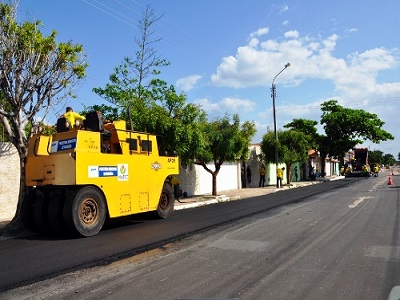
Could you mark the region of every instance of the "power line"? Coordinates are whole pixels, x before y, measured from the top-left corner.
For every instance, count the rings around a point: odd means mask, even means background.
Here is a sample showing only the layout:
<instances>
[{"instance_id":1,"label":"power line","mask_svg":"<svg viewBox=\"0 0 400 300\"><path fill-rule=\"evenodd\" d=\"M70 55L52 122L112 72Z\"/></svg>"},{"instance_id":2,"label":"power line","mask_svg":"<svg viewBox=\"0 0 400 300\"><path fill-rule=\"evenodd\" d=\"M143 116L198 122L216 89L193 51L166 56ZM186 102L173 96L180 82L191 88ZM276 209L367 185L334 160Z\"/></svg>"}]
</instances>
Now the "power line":
<instances>
[{"instance_id":1,"label":"power line","mask_svg":"<svg viewBox=\"0 0 400 300\"><path fill-rule=\"evenodd\" d=\"M82 1L91 6L99 10L104 13L105 13L122 22L132 27L135 27L135 25L134 25L123 19L122 19L116 15L121 15L128 20L135 21L130 18L116 11L108 6L105 5L96 0L93 0L97 3L109 9L115 13L110 13L110 12L105 10L100 7L88 2L89 1L83 0Z\"/></svg>"},{"instance_id":2,"label":"power line","mask_svg":"<svg viewBox=\"0 0 400 300\"><path fill-rule=\"evenodd\" d=\"M104 4L97 0L92 0L96 3L91 3L86 0L82 0L82 1L96 9L132 27L138 27L132 23L137 21L109 6ZM177 50L186 52L198 55L203 55L205 54L197 50L193 51L193 49L189 48L185 45L178 41L172 39L163 34L159 31L155 31L155 34L161 38L161 42L170 46ZM165 30L167 32L173 33L175 37L180 38L187 41L187 39L180 35L178 35L172 30L168 27L164 26L160 22L155 24L158 27ZM129 10L140 16L142 14L137 11L130 6L118 0L113 0L121 6L126 10ZM146 7L141 4L135 1L131 0L131 2L143 8ZM170 23L182 32L184 30L180 28L172 23ZM164 17L160 21L167 21ZM196 50L199 47L195 47Z\"/></svg>"}]
</instances>

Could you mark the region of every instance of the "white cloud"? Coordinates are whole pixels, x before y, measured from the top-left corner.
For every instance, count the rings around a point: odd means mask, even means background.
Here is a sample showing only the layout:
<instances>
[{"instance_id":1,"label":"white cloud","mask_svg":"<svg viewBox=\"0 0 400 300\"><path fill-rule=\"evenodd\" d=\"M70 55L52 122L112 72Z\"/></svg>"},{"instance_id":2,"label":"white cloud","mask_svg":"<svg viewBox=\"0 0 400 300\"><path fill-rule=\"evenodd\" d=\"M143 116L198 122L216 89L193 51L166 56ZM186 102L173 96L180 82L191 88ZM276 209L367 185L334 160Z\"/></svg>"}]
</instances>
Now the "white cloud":
<instances>
[{"instance_id":1,"label":"white cloud","mask_svg":"<svg viewBox=\"0 0 400 300\"><path fill-rule=\"evenodd\" d=\"M245 113L250 112L255 110L256 104L254 101L248 99L244 99L231 97L227 97L216 103L211 102L209 99L205 98L195 100L194 103L200 105L206 112L212 116L214 113L218 113L220 115L226 113L230 114L241 113Z\"/></svg>"},{"instance_id":2,"label":"white cloud","mask_svg":"<svg viewBox=\"0 0 400 300\"><path fill-rule=\"evenodd\" d=\"M179 88L184 91L188 91L194 88L194 87L197 83L202 77L203 76L197 75L191 75L177 80L176 85Z\"/></svg>"},{"instance_id":3,"label":"white cloud","mask_svg":"<svg viewBox=\"0 0 400 300\"><path fill-rule=\"evenodd\" d=\"M269 33L269 28L267 27L263 27L265 28L261 28L256 31L251 33L250 36L250 38L257 37L265 35Z\"/></svg>"},{"instance_id":4,"label":"white cloud","mask_svg":"<svg viewBox=\"0 0 400 300\"><path fill-rule=\"evenodd\" d=\"M228 97L223 99L220 103L221 107L229 112L236 113L240 113L238 112L244 113L249 112L254 110L257 104L253 101L246 99L234 98L230 98Z\"/></svg>"},{"instance_id":5,"label":"white cloud","mask_svg":"<svg viewBox=\"0 0 400 300\"><path fill-rule=\"evenodd\" d=\"M220 111L220 107L218 103L213 103L207 98L201 98L203 99L198 99L194 101L194 104L196 104L200 105L202 109L206 111L208 113L213 113L218 112Z\"/></svg>"},{"instance_id":6,"label":"white cloud","mask_svg":"<svg viewBox=\"0 0 400 300\"><path fill-rule=\"evenodd\" d=\"M325 37L302 36L297 30L291 30L284 33L283 38L269 39L265 36L254 34L247 44L239 47L234 55L224 57L211 78L211 85L235 88L250 89L256 87L270 87L274 77L289 61L292 66L279 75L279 84L301 89L302 82L312 83L314 79L325 84L330 89L318 92L323 94L325 98L306 105L300 104L301 99L290 99L283 104L281 100L277 103L278 129L295 118L303 118L319 121L321 116L320 104L327 100L336 99L341 101L341 106L360 109L377 114L381 120L385 122L384 130L394 134L398 131L400 120L395 113L400 105L400 80L396 77L391 81L386 73L391 74L398 69L400 61L400 51L396 49L374 48L339 56L336 48L339 43L346 42L345 38L335 34ZM256 118L258 131L254 141L258 143L268 127L273 131L272 108L259 112ZM220 113L228 102L227 98L212 105ZM382 142L385 147L393 149L400 149L394 142ZM396 99L386 105L383 99ZM320 86L316 84L312 89L319 90ZM322 133L322 128L317 126ZM236 106L229 104L232 108ZM380 149L379 145L375 148Z\"/></svg>"},{"instance_id":7,"label":"white cloud","mask_svg":"<svg viewBox=\"0 0 400 300\"><path fill-rule=\"evenodd\" d=\"M293 31L289 31L285 32L284 37L289 38L295 38L295 39L299 37L299 32L295 30L291 30Z\"/></svg>"},{"instance_id":8,"label":"white cloud","mask_svg":"<svg viewBox=\"0 0 400 300\"><path fill-rule=\"evenodd\" d=\"M323 38L302 37L298 31L292 30L284 34L285 39L281 41L270 39L263 40L254 36L247 45L239 47L235 55L224 57L211 78L211 85L238 88L247 88L257 86L266 86L270 85L275 75L284 67L287 62L291 62L291 67L280 75L279 79L281 83L291 85L299 85L304 81L310 79L322 79L332 82L336 89L338 94L348 100L364 98L369 98L373 95L383 97L398 95L400 91L400 82L380 84L377 79L379 72L395 68L399 65L398 49L391 50L380 48L370 49L360 53L351 53L345 58L335 56L336 45L340 41L340 37L336 34Z\"/></svg>"}]
</instances>

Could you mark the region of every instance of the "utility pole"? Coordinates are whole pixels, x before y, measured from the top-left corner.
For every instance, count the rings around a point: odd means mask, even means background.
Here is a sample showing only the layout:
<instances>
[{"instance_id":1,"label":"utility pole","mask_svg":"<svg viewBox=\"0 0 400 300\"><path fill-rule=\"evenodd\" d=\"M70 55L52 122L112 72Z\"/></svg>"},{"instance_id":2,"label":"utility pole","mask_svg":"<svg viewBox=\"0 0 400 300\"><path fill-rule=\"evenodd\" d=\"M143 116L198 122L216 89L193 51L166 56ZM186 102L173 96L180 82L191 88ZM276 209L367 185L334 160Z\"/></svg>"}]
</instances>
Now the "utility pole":
<instances>
[{"instance_id":1,"label":"utility pole","mask_svg":"<svg viewBox=\"0 0 400 300\"><path fill-rule=\"evenodd\" d=\"M283 69L273 78L272 85L272 89L271 87L272 92L271 94L273 102L273 110L274 128L275 148L275 158L276 172L278 169L279 160L278 153L278 140L277 127L276 108L275 104L276 100L276 86L274 82L275 82L276 77L280 74L287 68L291 65L288 62ZM280 188L280 182L278 181L278 177L276 177L276 184L277 188Z\"/></svg>"}]
</instances>

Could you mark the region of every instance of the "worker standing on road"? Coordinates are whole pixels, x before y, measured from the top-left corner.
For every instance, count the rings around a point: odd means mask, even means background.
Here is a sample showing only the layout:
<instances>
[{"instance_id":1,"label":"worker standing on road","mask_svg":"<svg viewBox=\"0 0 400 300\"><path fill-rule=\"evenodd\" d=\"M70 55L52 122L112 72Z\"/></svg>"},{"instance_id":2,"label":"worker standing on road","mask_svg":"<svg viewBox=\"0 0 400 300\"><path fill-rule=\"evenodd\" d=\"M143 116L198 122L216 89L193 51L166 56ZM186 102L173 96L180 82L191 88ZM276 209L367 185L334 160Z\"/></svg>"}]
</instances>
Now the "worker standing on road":
<instances>
[{"instance_id":1,"label":"worker standing on road","mask_svg":"<svg viewBox=\"0 0 400 300\"><path fill-rule=\"evenodd\" d=\"M373 171L374 169L374 176L377 177L378 177L379 172L379 168L378 165L375 165Z\"/></svg>"},{"instance_id":2,"label":"worker standing on road","mask_svg":"<svg viewBox=\"0 0 400 300\"><path fill-rule=\"evenodd\" d=\"M259 187L264 187L265 183L265 178L266 170L264 164L262 164L259 170L260 178L259 183Z\"/></svg>"},{"instance_id":3,"label":"worker standing on road","mask_svg":"<svg viewBox=\"0 0 400 300\"><path fill-rule=\"evenodd\" d=\"M340 171L340 175L344 176L345 174L345 167L343 166L341 166Z\"/></svg>"}]
</instances>

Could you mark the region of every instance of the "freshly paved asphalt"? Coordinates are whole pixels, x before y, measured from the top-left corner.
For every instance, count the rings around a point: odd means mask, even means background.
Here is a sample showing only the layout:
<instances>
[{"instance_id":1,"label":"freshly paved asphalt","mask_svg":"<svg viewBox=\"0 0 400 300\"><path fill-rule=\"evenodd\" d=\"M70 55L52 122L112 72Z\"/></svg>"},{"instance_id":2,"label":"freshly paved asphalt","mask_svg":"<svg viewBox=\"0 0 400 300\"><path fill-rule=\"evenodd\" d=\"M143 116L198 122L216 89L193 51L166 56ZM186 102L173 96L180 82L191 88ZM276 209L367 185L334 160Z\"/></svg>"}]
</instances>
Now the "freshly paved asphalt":
<instances>
[{"instance_id":1,"label":"freshly paved asphalt","mask_svg":"<svg viewBox=\"0 0 400 300\"><path fill-rule=\"evenodd\" d=\"M147 216L139 216L132 218L120 219L109 225L97 235L91 238L71 239L49 236L33 235L0 241L0 251L2 255L0 262L0 291L27 284L85 267L108 263L152 249L161 247L167 243L182 239L195 233L202 232L220 225L229 223L270 209L285 204L295 202L350 184L355 181L346 179L318 184L304 184L300 193L298 188L288 187L277 193L275 188L256 188L239 191L226 192L226 196L211 200L203 196L188 198L177 204L177 210L172 217L165 220L155 220ZM241 201L231 201L214 205L204 205L205 203L212 204L214 200L221 201L233 200L234 196ZM192 207L193 203L204 206L190 209L182 209Z\"/></svg>"}]
</instances>

